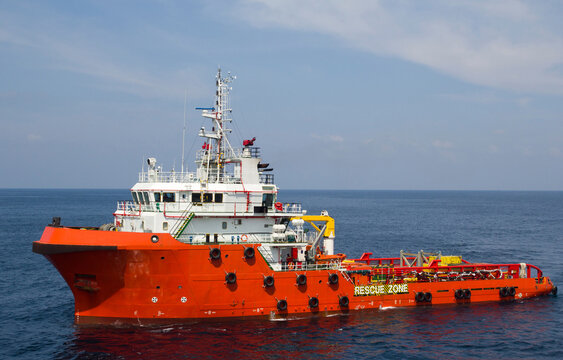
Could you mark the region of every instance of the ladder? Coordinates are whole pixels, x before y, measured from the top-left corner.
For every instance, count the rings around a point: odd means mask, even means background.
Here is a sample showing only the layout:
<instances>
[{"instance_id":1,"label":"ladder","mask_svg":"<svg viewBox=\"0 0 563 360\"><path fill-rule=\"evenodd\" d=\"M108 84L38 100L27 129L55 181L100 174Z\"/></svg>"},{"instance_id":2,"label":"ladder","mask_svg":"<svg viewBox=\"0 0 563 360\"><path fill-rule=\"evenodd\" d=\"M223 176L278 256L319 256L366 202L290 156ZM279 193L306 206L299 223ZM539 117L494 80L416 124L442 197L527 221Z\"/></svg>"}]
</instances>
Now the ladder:
<instances>
[{"instance_id":1,"label":"ladder","mask_svg":"<svg viewBox=\"0 0 563 360\"><path fill-rule=\"evenodd\" d=\"M182 224L173 236L176 239L181 236L184 231L190 222L193 218L195 214L192 212L190 212L183 222Z\"/></svg>"},{"instance_id":2,"label":"ladder","mask_svg":"<svg viewBox=\"0 0 563 360\"><path fill-rule=\"evenodd\" d=\"M262 255L268 264L269 265L273 263L274 263L274 259L270 247L261 246L256 248L258 249L258 250Z\"/></svg>"},{"instance_id":3,"label":"ladder","mask_svg":"<svg viewBox=\"0 0 563 360\"><path fill-rule=\"evenodd\" d=\"M186 207L179 219L170 231L170 234L176 239L182 234L190 222L193 218L195 214L194 212L190 212L191 208L192 208L193 204L190 204L190 205Z\"/></svg>"}]
</instances>

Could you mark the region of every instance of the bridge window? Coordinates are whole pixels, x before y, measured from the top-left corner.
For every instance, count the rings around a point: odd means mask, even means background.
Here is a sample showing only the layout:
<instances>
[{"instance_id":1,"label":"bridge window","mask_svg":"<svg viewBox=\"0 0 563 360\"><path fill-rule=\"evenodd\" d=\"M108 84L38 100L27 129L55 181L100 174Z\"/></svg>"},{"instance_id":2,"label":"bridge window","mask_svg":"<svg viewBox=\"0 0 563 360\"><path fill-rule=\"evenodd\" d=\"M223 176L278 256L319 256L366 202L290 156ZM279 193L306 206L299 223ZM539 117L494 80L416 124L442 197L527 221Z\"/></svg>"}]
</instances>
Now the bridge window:
<instances>
[{"instance_id":1,"label":"bridge window","mask_svg":"<svg viewBox=\"0 0 563 360\"><path fill-rule=\"evenodd\" d=\"M223 201L223 194L221 193L216 193L215 196L215 202L218 203L222 203Z\"/></svg>"},{"instance_id":2,"label":"bridge window","mask_svg":"<svg viewBox=\"0 0 563 360\"><path fill-rule=\"evenodd\" d=\"M154 195L155 202L161 202L161 193L157 192L155 192Z\"/></svg>"},{"instance_id":3,"label":"bridge window","mask_svg":"<svg viewBox=\"0 0 563 360\"><path fill-rule=\"evenodd\" d=\"M204 195L203 193L203 202L205 203L209 203L213 201L213 194L209 193L205 193Z\"/></svg>"},{"instance_id":4,"label":"bridge window","mask_svg":"<svg viewBox=\"0 0 563 360\"><path fill-rule=\"evenodd\" d=\"M133 200L135 203L139 203L139 201L137 197L137 193L135 192L131 192Z\"/></svg>"},{"instance_id":5,"label":"bridge window","mask_svg":"<svg viewBox=\"0 0 563 360\"><path fill-rule=\"evenodd\" d=\"M195 203L200 203L201 201L201 193L194 193L196 192L192 193L192 202Z\"/></svg>"},{"instance_id":6,"label":"bridge window","mask_svg":"<svg viewBox=\"0 0 563 360\"><path fill-rule=\"evenodd\" d=\"M274 198L274 194L263 194L263 197L262 206L269 208L272 207Z\"/></svg>"},{"instance_id":7,"label":"bridge window","mask_svg":"<svg viewBox=\"0 0 563 360\"><path fill-rule=\"evenodd\" d=\"M175 202L175 193L163 193L163 202Z\"/></svg>"},{"instance_id":8,"label":"bridge window","mask_svg":"<svg viewBox=\"0 0 563 360\"><path fill-rule=\"evenodd\" d=\"M143 196L146 204L150 204L149 196L148 192L143 192Z\"/></svg>"}]
</instances>

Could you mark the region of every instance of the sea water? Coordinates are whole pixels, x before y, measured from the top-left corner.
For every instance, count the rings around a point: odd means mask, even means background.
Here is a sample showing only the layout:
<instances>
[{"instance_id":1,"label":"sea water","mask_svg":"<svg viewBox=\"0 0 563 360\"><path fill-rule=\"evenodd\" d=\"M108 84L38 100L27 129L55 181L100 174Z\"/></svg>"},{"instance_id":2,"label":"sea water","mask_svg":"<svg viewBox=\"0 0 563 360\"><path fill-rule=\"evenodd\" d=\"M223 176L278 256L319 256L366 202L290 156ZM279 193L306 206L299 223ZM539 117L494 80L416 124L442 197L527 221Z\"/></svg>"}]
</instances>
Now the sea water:
<instances>
[{"instance_id":1,"label":"sea water","mask_svg":"<svg viewBox=\"0 0 563 360\"><path fill-rule=\"evenodd\" d=\"M154 326L76 326L73 321L73 298L63 279L43 256L32 253L31 248L53 216L62 216L62 224L70 226L97 226L110 222L118 200L129 199L129 192L122 190L38 190L0 190L0 239L2 243L0 294L0 358L111 359L240 358L291 359L310 358L337 359L384 358L440 359L459 358L563 358L563 298L552 296L498 303L392 308L325 317L306 317L284 321L273 321L266 319L206 321L193 321ZM280 191L278 201L301 202L310 215L326 209L336 221L335 250L356 259L364 252L372 252L374 257L397 257L400 251L441 251L445 255L461 255L469 261L513 263L525 262L539 266L558 285L563 284L563 192L385 191Z\"/></svg>"}]
</instances>

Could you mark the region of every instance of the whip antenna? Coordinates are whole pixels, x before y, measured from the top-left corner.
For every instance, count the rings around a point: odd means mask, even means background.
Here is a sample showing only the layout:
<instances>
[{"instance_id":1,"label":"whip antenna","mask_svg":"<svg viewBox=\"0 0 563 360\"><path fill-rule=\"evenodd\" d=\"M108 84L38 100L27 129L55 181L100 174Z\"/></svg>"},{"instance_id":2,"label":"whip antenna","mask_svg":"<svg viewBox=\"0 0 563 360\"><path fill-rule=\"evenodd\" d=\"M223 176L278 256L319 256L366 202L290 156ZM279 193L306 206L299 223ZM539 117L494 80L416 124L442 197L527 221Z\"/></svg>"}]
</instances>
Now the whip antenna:
<instances>
[{"instance_id":1,"label":"whip antenna","mask_svg":"<svg viewBox=\"0 0 563 360\"><path fill-rule=\"evenodd\" d=\"M187 89L185 89L185 93L184 110L184 120L182 136L182 151L181 170L182 175L183 177L184 169L184 162L185 146L185 142L186 122L186 111L187 93Z\"/></svg>"}]
</instances>

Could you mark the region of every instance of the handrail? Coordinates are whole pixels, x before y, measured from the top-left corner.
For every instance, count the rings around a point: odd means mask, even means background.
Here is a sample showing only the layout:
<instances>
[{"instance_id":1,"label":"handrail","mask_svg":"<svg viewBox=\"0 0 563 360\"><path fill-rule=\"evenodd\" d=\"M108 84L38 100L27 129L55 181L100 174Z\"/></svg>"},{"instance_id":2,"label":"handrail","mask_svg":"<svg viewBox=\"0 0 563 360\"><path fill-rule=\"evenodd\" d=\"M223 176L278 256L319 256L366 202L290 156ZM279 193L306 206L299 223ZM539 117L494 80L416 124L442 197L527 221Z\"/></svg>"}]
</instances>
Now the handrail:
<instances>
[{"instance_id":1,"label":"handrail","mask_svg":"<svg viewBox=\"0 0 563 360\"><path fill-rule=\"evenodd\" d=\"M167 216L165 211L166 207L166 203L165 202L164 209L164 215L165 217L178 218L178 220L170 230L169 234L176 234L176 233L181 226L182 226L183 222L186 221L189 216L189 213L194 204L190 203L182 213L183 214L177 217L175 216ZM184 221L182 221L183 218Z\"/></svg>"},{"instance_id":2,"label":"handrail","mask_svg":"<svg viewBox=\"0 0 563 360\"><path fill-rule=\"evenodd\" d=\"M347 269L348 272L368 272L374 275L382 275L403 276L413 274L428 276L434 276L435 280L439 280L438 275L443 275L447 274L456 275L459 277L470 275L469 271L473 273L480 272L500 272L497 278L501 278L503 274L509 273L510 276L520 278L520 274L519 270L522 264L511 263L513 264L493 264L471 263L452 265L438 265L437 261L427 266L395 266L392 264L379 264L379 266L390 265L394 266L378 267L373 265L369 266L368 262L385 259L393 259L395 258L367 259L354 259L354 261L366 261L367 269L361 266L354 266L354 264L348 264ZM526 264L527 270L527 277L531 279L531 268L537 270L537 278L541 278L544 274L537 266Z\"/></svg>"}]
</instances>

